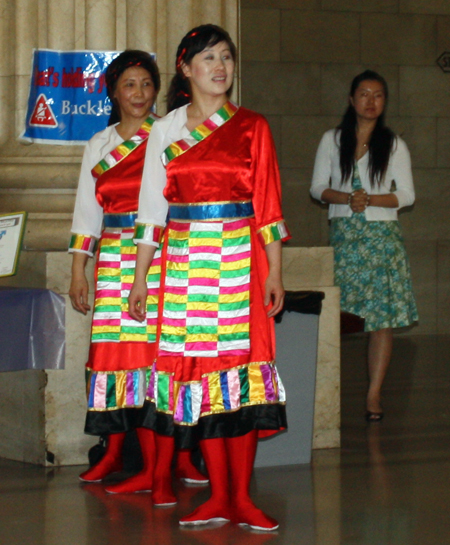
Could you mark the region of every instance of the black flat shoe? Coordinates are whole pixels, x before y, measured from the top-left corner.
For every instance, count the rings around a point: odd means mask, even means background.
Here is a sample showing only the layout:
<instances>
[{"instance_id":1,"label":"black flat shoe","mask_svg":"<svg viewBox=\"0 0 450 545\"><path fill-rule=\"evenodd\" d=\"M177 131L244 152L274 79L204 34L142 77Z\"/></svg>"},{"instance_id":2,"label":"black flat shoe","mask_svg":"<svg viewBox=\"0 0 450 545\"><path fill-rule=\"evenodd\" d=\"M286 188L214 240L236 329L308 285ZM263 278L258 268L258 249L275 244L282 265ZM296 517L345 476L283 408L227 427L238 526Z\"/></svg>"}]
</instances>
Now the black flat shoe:
<instances>
[{"instance_id":1,"label":"black flat shoe","mask_svg":"<svg viewBox=\"0 0 450 545\"><path fill-rule=\"evenodd\" d=\"M371 423L374 422L379 422L383 419L384 415L384 413L382 412L376 412L368 411L367 409L365 417L367 422Z\"/></svg>"}]
</instances>

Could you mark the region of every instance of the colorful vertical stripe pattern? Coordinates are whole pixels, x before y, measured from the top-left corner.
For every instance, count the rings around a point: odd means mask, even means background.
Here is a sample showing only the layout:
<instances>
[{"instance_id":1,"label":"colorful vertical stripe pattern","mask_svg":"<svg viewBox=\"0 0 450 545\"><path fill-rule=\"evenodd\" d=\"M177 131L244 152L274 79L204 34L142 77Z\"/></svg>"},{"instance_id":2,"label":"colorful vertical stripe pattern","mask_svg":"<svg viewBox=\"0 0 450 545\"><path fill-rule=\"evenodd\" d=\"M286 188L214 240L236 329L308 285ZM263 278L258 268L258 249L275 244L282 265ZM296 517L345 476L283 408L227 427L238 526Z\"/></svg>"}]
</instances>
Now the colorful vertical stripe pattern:
<instances>
[{"instance_id":1,"label":"colorful vertical stripe pattern","mask_svg":"<svg viewBox=\"0 0 450 545\"><path fill-rule=\"evenodd\" d=\"M284 220L283 220L267 225L262 228L258 230L258 234L262 243L266 245L278 240L286 240L291 236L286 224Z\"/></svg>"},{"instance_id":2,"label":"colorful vertical stripe pattern","mask_svg":"<svg viewBox=\"0 0 450 545\"><path fill-rule=\"evenodd\" d=\"M249 219L240 219L221 222L170 222L168 232L168 241L162 325L159 346L159 355L178 355L211 357L249 354L250 348L249 316L250 312L250 257L251 249Z\"/></svg>"},{"instance_id":3,"label":"colorful vertical stripe pattern","mask_svg":"<svg viewBox=\"0 0 450 545\"><path fill-rule=\"evenodd\" d=\"M194 129L187 138L176 141L166 148L161 157L162 163L166 166L173 159L181 155L207 137L224 124L231 119L240 107L229 100L223 107L216 112L208 119Z\"/></svg>"},{"instance_id":4,"label":"colorful vertical stripe pattern","mask_svg":"<svg viewBox=\"0 0 450 545\"><path fill-rule=\"evenodd\" d=\"M174 382L171 374L152 370L147 396L148 400L154 403L157 411L173 415L175 423L181 425L196 425L200 417L234 411L246 406L277 403L285 403L286 399L285 390L278 373L274 362L256 362L223 371L219 371L203 375L202 380L186 383Z\"/></svg>"},{"instance_id":5,"label":"colorful vertical stripe pattern","mask_svg":"<svg viewBox=\"0 0 450 545\"><path fill-rule=\"evenodd\" d=\"M151 367L132 370L112 372L96 372L89 368L86 369L86 379L88 406L88 410L93 411L104 411L128 408L137 408L142 407L145 401L151 376Z\"/></svg>"},{"instance_id":6,"label":"colorful vertical stripe pattern","mask_svg":"<svg viewBox=\"0 0 450 545\"><path fill-rule=\"evenodd\" d=\"M136 223L135 225L133 238L135 245L139 242L150 244L154 243L160 246L165 228L152 224Z\"/></svg>"},{"instance_id":7,"label":"colorful vertical stripe pattern","mask_svg":"<svg viewBox=\"0 0 450 545\"><path fill-rule=\"evenodd\" d=\"M97 281L92 328L92 342L156 342L156 336L158 296L161 268L161 255L158 249L147 278L148 293L147 304L147 322L140 323L134 320L129 316L127 299L134 279L137 249L133 242L134 227L125 229L105 230L102 236L97 267Z\"/></svg>"},{"instance_id":8,"label":"colorful vertical stripe pattern","mask_svg":"<svg viewBox=\"0 0 450 545\"><path fill-rule=\"evenodd\" d=\"M103 158L91 171L92 176L97 179L105 172L117 164L126 157L137 147L148 138L153 124L158 117L151 114L142 125L135 135L134 135L128 140L123 142Z\"/></svg>"},{"instance_id":9,"label":"colorful vertical stripe pattern","mask_svg":"<svg viewBox=\"0 0 450 545\"><path fill-rule=\"evenodd\" d=\"M96 251L98 240L92 236L77 234L72 234L69 245L69 253L78 252L85 253L92 257Z\"/></svg>"}]
</instances>

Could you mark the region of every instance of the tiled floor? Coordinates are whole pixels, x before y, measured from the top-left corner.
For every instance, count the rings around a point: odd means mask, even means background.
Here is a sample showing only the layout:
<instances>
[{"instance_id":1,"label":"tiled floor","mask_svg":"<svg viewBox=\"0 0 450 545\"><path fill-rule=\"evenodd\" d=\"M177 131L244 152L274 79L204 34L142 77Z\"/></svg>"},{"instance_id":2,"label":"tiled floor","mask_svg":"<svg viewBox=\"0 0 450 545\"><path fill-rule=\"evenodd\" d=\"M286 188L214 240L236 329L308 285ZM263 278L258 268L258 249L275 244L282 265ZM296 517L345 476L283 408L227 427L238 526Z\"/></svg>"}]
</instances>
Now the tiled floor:
<instances>
[{"instance_id":1,"label":"tiled floor","mask_svg":"<svg viewBox=\"0 0 450 545\"><path fill-rule=\"evenodd\" d=\"M76 479L81 467L47 469L0 460L0 545L180 545L285 544L292 545L450 545L450 368L449 364L450 337L403 337L396 337L394 360L386 384L384 407L387 416L381 424L366 425L363 419L365 378L364 359L365 340L357 336L343 339L343 419L342 449L314 452L312 465L256 470L252 493L258 505L280 520L280 530L274 535L253 533L229 524L216 528L180 529L177 523L178 517L189 512L208 496L208 489L189 488L178 484L179 503L175 508L159 509L152 508L148 494L128 496L107 496L100 485L81 486Z\"/></svg>"}]
</instances>

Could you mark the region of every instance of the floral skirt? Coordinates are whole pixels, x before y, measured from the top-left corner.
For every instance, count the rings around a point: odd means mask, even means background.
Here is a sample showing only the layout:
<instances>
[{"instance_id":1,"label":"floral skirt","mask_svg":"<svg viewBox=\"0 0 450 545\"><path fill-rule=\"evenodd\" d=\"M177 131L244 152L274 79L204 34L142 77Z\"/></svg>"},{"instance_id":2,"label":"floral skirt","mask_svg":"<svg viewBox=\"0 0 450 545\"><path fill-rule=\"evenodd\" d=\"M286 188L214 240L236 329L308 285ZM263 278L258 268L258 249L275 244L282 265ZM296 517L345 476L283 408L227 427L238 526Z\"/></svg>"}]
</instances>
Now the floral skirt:
<instances>
[{"instance_id":1,"label":"floral skirt","mask_svg":"<svg viewBox=\"0 0 450 545\"><path fill-rule=\"evenodd\" d=\"M349 218L335 218L331 220L330 242L334 249L335 271L335 282L341 289L341 310L357 315L365 319L365 331L375 331L390 327L395 328L407 326L418 320L417 306L412 289L411 275L409 262L405 249L399 221L367 221L363 214L356 214Z\"/></svg>"}]
</instances>

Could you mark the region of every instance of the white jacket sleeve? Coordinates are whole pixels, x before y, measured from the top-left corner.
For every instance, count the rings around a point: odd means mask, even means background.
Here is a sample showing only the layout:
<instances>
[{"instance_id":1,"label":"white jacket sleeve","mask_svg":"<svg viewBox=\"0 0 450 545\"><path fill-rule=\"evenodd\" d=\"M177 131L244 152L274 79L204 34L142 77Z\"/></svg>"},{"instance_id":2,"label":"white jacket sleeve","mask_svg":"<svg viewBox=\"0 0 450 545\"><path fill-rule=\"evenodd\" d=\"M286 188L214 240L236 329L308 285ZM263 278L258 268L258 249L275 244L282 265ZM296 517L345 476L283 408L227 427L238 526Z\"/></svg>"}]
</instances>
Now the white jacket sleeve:
<instances>
[{"instance_id":1,"label":"white jacket sleeve","mask_svg":"<svg viewBox=\"0 0 450 545\"><path fill-rule=\"evenodd\" d=\"M95 181L91 173L92 163L92 150L89 142L84 151L80 175L75 204L72 227L71 229L72 233L91 236L96 238L100 238L103 219L103 210L96 199L95 192Z\"/></svg>"},{"instance_id":2,"label":"white jacket sleeve","mask_svg":"<svg viewBox=\"0 0 450 545\"><path fill-rule=\"evenodd\" d=\"M163 227L166 225L166 221L168 210L168 204L163 194L166 183L166 171L161 160L161 155L164 150L164 134L161 130L157 121L153 126L149 139L146 154L139 198L138 218L135 223L144 226L149 226L151 229L136 229L136 235L135 242L158 246L160 244L153 239L153 226Z\"/></svg>"},{"instance_id":3,"label":"white jacket sleeve","mask_svg":"<svg viewBox=\"0 0 450 545\"><path fill-rule=\"evenodd\" d=\"M412 205L415 200L415 193L414 189L410 155L406 143L399 137L397 137L391 157L391 163L392 175L395 182L396 188L394 193L397 197L399 204L398 209L403 207Z\"/></svg>"},{"instance_id":4,"label":"white jacket sleeve","mask_svg":"<svg viewBox=\"0 0 450 545\"><path fill-rule=\"evenodd\" d=\"M319 144L316 155L312 180L310 191L312 197L322 202L322 195L324 191L330 187L331 167L331 159L334 134L334 130L325 132Z\"/></svg>"}]
</instances>

